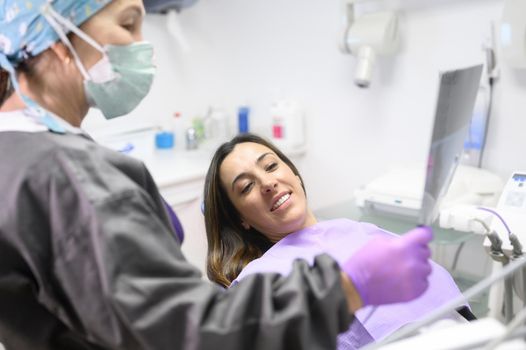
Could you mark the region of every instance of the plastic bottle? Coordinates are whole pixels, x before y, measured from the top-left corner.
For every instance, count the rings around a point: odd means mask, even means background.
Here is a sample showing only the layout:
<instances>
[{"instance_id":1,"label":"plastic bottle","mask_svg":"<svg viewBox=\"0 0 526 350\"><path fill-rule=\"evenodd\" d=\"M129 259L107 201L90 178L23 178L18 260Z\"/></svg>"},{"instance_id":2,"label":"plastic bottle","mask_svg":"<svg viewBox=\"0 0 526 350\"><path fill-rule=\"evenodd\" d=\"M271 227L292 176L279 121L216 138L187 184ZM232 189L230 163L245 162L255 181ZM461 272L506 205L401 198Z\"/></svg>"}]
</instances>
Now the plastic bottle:
<instances>
[{"instance_id":1,"label":"plastic bottle","mask_svg":"<svg viewBox=\"0 0 526 350\"><path fill-rule=\"evenodd\" d=\"M186 149L189 150L194 150L198 148L198 143L199 143L198 139L197 132L194 127L189 127L185 132L186 145Z\"/></svg>"},{"instance_id":2,"label":"plastic bottle","mask_svg":"<svg viewBox=\"0 0 526 350\"><path fill-rule=\"evenodd\" d=\"M197 141L200 142L204 141L205 137L205 128L204 121L202 117L197 116L192 119L191 127L195 130Z\"/></svg>"},{"instance_id":3,"label":"plastic bottle","mask_svg":"<svg viewBox=\"0 0 526 350\"><path fill-rule=\"evenodd\" d=\"M272 141L279 147L286 149L297 149L303 147L305 144L305 119L304 112L300 105L297 101L282 99L273 103L271 107L272 129Z\"/></svg>"},{"instance_id":4,"label":"plastic bottle","mask_svg":"<svg viewBox=\"0 0 526 350\"><path fill-rule=\"evenodd\" d=\"M184 139L185 141L185 131L186 129L184 120L181 112L175 112L173 115L173 131L175 135L175 147L179 149L183 149L185 144Z\"/></svg>"},{"instance_id":5,"label":"plastic bottle","mask_svg":"<svg viewBox=\"0 0 526 350\"><path fill-rule=\"evenodd\" d=\"M156 149L161 150L165 150L174 148L175 144L176 137L175 135L173 123L169 120L165 120L162 124L159 130L155 133L154 138L154 144Z\"/></svg>"},{"instance_id":6,"label":"plastic bottle","mask_svg":"<svg viewBox=\"0 0 526 350\"><path fill-rule=\"evenodd\" d=\"M166 131L160 131L155 134L155 145L157 149L172 149L174 146L174 141L175 137L173 132L164 130Z\"/></svg>"},{"instance_id":7,"label":"plastic bottle","mask_svg":"<svg viewBox=\"0 0 526 350\"><path fill-rule=\"evenodd\" d=\"M240 106L238 110L238 132L241 133L248 133L250 129L249 126L249 120L250 108L246 106Z\"/></svg>"},{"instance_id":8,"label":"plastic bottle","mask_svg":"<svg viewBox=\"0 0 526 350\"><path fill-rule=\"evenodd\" d=\"M229 129L227 114L222 108L217 108L211 107L208 112L204 120L205 134L207 141L213 145L227 141L231 137Z\"/></svg>"}]
</instances>

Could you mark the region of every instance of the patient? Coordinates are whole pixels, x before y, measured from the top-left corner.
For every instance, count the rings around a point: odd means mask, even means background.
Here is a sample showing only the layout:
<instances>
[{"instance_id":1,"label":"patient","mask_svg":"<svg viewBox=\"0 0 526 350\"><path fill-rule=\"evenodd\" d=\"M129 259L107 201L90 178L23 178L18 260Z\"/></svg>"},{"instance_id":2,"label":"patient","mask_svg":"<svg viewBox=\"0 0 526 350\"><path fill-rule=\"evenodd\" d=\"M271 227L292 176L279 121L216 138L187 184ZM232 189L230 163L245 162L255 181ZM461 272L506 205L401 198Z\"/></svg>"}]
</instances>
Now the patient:
<instances>
[{"instance_id":1,"label":"patient","mask_svg":"<svg viewBox=\"0 0 526 350\"><path fill-rule=\"evenodd\" d=\"M318 222L307 204L305 188L301 176L292 162L274 146L256 135L243 134L224 144L216 151L206 177L205 192L205 219L208 242L207 272L209 279L227 288L250 274L265 272L275 272L283 274L290 272L294 259L301 258L311 262L317 254L328 253L341 264L368 241L378 235L394 235L371 224L342 219ZM422 296L410 302L380 306L372 315L369 308L360 310L348 331L338 338L338 349L349 349L358 348L373 341L382 339L407 324L417 320L439 306L460 295L460 291L447 271L437 264L432 262L433 271L429 278L430 286ZM449 318L457 318L458 314L452 314Z\"/></svg>"}]
</instances>

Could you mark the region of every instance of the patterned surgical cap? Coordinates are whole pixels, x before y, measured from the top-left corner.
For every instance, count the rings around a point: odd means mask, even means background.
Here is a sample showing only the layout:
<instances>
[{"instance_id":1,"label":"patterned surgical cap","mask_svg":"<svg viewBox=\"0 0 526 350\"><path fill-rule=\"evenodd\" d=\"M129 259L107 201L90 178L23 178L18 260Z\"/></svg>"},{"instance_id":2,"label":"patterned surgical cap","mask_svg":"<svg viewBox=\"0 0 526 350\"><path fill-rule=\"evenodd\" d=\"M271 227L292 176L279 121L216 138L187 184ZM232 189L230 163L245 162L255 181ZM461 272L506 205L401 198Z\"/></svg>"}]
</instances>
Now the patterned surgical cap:
<instances>
[{"instance_id":1,"label":"patterned surgical cap","mask_svg":"<svg viewBox=\"0 0 526 350\"><path fill-rule=\"evenodd\" d=\"M37 55L44 51L60 38L46 20L42 13L42 9L50 4L56 12L69 20L78 27L112 0L1 0L0 5L0 63L5 70L12 67L4 67L7 61L14 67L26 59Z\"/></svg>"}]
</instances>

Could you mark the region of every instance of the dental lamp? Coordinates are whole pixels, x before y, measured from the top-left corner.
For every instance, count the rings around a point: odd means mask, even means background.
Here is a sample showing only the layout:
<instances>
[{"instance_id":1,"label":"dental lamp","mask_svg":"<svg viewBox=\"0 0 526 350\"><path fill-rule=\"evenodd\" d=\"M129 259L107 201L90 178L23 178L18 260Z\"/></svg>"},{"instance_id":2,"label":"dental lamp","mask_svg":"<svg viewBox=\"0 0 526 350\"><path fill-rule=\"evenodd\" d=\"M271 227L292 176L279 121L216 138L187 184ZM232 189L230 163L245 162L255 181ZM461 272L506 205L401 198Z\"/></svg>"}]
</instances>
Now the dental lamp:
<instances>
[{"instance_id":1,"label":"dental lamp","mask_svg":"<svg viewBox=\"0 0 526 350\"><path fill-rule=\"evenodd\" d=\"M342 52L354 55L357 59L354 83L361 88L368 88L372 79L375 62L378 55L393 55L399 49L399 40L398 17L395 12L377 12L364 14L355 19L355 2L360 0L344 0L344 10L346 20L342 44L340 48Z\"/></svg>"},{"instance_id":2,"label":"dental lamp","mask_svg":"<svg viewBox=\"0 0 526 350\"><path fill-rule=\"evenodd\" d=\"M183 9L191 6L198 1L196 0L144 0L144 4L146 12L151 13L165 13L171 10L181 11Z\"/></svg>"},{"instance_id":3,"label":"dental lamp","mask_svg":"<svg viewBox=\"0 0 526 350\"><path fill-rule=\"evenodd\" d=\"M190 46L181 24L179 15L182 10L194 5L199 0L144 0L144 6L147 13L158 14L165 14L166 20L166 25L168 32L175 40L176 44L181 48L182 52L186 53L190 51Z\"/></svg>"}]
</instances>

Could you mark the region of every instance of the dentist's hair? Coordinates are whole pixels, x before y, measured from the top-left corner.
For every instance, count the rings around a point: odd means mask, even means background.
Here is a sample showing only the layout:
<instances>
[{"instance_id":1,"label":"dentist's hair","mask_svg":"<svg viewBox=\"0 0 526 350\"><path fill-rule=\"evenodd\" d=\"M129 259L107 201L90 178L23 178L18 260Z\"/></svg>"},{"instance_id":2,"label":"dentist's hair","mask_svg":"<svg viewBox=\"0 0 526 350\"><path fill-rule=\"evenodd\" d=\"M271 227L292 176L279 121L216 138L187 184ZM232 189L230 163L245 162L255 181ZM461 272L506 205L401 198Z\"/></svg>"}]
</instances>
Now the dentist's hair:
<instances>
[{"instance_id":1,"label":"dentist's hair","mask_svg":"<svg viewBox=\"0 0 526 350\"><path fill-rule=\"evenodd\" d=\"M220 177L220 168L223 161L234 149L237 144L250 142L260 144L267 147L275 153L284 163L288 165L294 174L300 177L303 189L305 190L301 176L292 161L288 158L275 146L263 138L253 134L246 133L236 136L232 140L221 145L214 154L206 176L204 194L204 216L208 243L207 266L207 274L209 279L225 287L230 286L231 282L236 279L240 272L249 262L262 256L273 244L260 232L253 228L247 230L242 226L240 215L230 200L227 193L222 185Z\"/></svg>"},{"instance_id":2,"label":"dentist's hair","mask_svg":"<svg viewBox=\"0 0 526 350\"><path fill-rule=\"evenodd\" d=\"M37 72L36 66L39 65L39 62L44 60L44 58L47 54L48 49L35 57L31 57L20 63L16 69L18 75L21 73L25 74L30 81L30 86L34 89L35 85L41 88L42 83L39 79L39 72ZM13 84L11 82L9 73L5 69L0 68L0 106L15 92ZM40 91L36 91L37 93Z\"/></svg>"},{"instance_id":3,"label":"dentist's hair","mask_svg":"<svg viewBox=\"0 0 526 350\"><path fill-rule=\"evenodd\" d=\"M0 69L0 107L8 97L12 94L13 90L13 89L10 83L10 78L9 73L5 70L1 68Z\"/></svg>"},{"instance_id":4,"label":"dentist's hair","mask_svg":"<svg viewBox=\"0 0 526 350\"><path fill-rule=\"evenodd\" d=\"M24 75L28 82L29 88L34 95L39 96L46 94L63 98L72 98L70 88L64 88L65 74L61 74L63 70L56 56L50 48L35 56L30 57L19 63L16 68L17 76ZM0 106L2 106L5 102L15 91L14 87L10 79L9 73L0 67Z\"/></svg>"}]
</instances>

